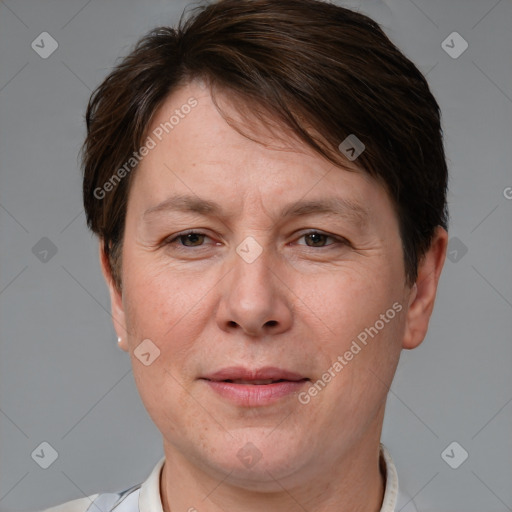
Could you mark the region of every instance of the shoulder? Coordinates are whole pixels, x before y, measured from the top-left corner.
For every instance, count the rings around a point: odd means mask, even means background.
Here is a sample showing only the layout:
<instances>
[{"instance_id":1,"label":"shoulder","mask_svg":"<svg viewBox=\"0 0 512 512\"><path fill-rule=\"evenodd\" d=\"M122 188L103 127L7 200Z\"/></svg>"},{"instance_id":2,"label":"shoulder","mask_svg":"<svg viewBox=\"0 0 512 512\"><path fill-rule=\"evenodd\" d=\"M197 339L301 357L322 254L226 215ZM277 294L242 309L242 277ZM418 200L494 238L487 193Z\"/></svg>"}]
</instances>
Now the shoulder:
<instances>
[{"instance_id":1,"label":"shoulder","mask_svg":"<svg viewBox=\"0 0 512 512\"><path fill-rule=\"evenodd\" d=\"M64 503L55 507L49 508L41 512L110 512L115 508L116 512L139 512L138 501L141 484L139 484L119 493L106 493L98 494Z\"/></svg>"},{"instance_id":2,"label":"shoulder","mask_svg":"<svg viewBox=\"0 0 512 512\"><path fill-rule=\"evenodd\" d=\"M94 500L100 495L96 494L89 497L74 500L61 504L57 506L45 509L43 512L85 512L94 501Z\"/></svg>"},{"instance_id":3,"label":"shoulder","mask_svg":"<svg viewBox=\"0 0 512 512\"><path fill-rule=\"evenodd\" d=\"M149 510L153 512L162 512L159 485L160 472L165 462L165 457L162 457L154 467L147 479L143 482L135 485L121 492L109 492L97 494L67 502L57 506L46 509L40 512L112 512L115 508L115 512L139 512L139 500L144 510Z\"/></svg>"}]
</instances>

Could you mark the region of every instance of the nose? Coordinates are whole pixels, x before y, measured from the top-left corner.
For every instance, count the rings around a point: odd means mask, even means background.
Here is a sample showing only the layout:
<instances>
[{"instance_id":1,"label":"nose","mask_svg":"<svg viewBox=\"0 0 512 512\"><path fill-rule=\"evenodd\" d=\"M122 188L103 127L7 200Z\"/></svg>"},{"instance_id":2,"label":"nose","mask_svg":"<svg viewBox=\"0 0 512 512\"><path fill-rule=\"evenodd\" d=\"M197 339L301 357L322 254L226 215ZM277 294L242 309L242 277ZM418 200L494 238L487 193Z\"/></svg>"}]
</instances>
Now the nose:
<instances>
[{"instance_id":1,"label":"nose","mask_svg":"<svg viewBox=\"0 0 512 512\"><path fill-rule=\"evenodd\" d=\"M239 330L252 337L261 337L272 334L281 334L290 328L293 319L292 294L284 278L278 276L280 264L276 256L269 250L264 249L254 261L243 257L243 253L234 253L230 262L231 270L219 284L221 291L220 303L216 313L218 327L227 332L232 332Z\"/></svg>"}]
</instances>

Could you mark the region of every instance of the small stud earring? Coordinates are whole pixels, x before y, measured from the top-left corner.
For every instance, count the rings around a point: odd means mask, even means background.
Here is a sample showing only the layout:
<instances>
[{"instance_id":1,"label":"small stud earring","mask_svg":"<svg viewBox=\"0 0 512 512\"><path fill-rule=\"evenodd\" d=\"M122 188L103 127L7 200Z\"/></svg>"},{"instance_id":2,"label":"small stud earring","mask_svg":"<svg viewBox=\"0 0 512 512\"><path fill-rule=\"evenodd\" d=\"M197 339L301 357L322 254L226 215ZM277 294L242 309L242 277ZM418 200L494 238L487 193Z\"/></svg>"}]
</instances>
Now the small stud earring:
<instances>
[{"instance_id":1,"label":"small stud earring","mask_svg":"<svg viewBox=\"0 0 512 512\"><path fill-rule=\"evenodd\" d=\"M119 337L117 338L118 344L121 343L122 339L123 338Z\"/></svg>"}]
</instances>

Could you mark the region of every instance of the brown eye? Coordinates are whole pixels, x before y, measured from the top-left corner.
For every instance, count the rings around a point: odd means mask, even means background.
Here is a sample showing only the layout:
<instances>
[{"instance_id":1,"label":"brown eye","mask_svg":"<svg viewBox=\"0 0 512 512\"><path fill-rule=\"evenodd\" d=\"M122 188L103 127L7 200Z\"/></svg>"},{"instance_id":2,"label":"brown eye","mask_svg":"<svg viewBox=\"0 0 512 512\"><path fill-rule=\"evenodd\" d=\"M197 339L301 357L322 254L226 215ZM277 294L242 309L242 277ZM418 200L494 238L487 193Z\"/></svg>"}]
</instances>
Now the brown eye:
<instances>
[{"instance_id":1,"label":"brown eye","mask_svg":"<svg viewBox=\"0 0 512 512\"><path fill-rule=\"evenodd\" d=\"M304 236L306 241L309 240L312 242L311 245L307 243L305 244L311 247L319 247L324 246L327 238L332 238L322 233L314 232L303 235Z\"/></svg>"},{"instance_id":2,"label":"brown eye","mask_svg":"<svg viewBox=\"0 0 512 512\"><path fill-rule=\"evenodd\" d=\"M299 243L299 245L304 245L308 247L316 248L320 248L343 245L347 243L344 239L330 235L317 231L312 231L303 234L299 239L304 239L307 243ZM331 242L327 243L330 238Z\"/></svg>"},{"instance_id":3,"label":"brown eye","mask_svg":"<svg viewBox=\"0 0 512 512\"><path fill-rule=\"evenodd\" d=\"M202 241L203 242L206 235L200 233L193 232L177 236L176 238L180 240L184 246L189 247L193 247L202 245Z\"/></svg>"},{"instance_id":4,"label":"brown eye","mask_svg":"<svg viewBox=\"0 0 512 512\"><path fill-rule=\"evenodd\" d=\"M166 246L171 246L177 250L188 250L185 248L205 248L207 244L205 243L205 239L210 239L205 233L194 231L190 231L181 233L168 238L162 244Z\"/></svg>"}]
</instances>

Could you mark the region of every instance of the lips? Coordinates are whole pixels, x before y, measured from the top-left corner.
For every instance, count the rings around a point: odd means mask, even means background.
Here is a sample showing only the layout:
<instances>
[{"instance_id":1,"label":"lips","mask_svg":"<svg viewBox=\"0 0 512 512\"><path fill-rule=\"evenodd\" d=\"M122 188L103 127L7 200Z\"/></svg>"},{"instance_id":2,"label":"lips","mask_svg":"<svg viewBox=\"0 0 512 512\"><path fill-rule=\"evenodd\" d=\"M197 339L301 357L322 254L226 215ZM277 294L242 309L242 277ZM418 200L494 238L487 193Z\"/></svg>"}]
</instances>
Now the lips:
<instances>
[{"instance_id":1,"label":"lips","mask_svg":"<svg viewBox=\"0 0 512 512\"><path fill-rule=\"evenodd\" d=\"M303 375L283 369L275 367L265 367L257 369L249 369L242 367L228 367L207 375L203 378L210 381L219 382L227 382L235 384L256 385L266 385L284 381L296 382L309 379Z\"/></svg>"},{"instance_id":2,"label":"lips","mask_svg":"<svg viewBox=\"0 0 512 512\"><path fill-rule=\"evenodd\" d=\"M259 407L268 406L286 400L290 400L293 396L297 395L310 379L300 374L276 367L267 367L256 369L249 369L241 367L228 367L201 378L216 395L238 407ZM291 403L297 404L299 402L295 401Z\"/></svg>"},{"instance_id":3,"label":"lips","mask_svg":"<svg viewBox=\"0 0 512 512\"><path fill-rule=\"evenodd\" d=\"M236 384L257 385L266 385L271 384L275 382L282 382L286 379L273 380L271 379L263 380L245 380L239 379L233 380L229 379L225 379L224 382L232 383Z\"/></svg>"}]
</instances>

